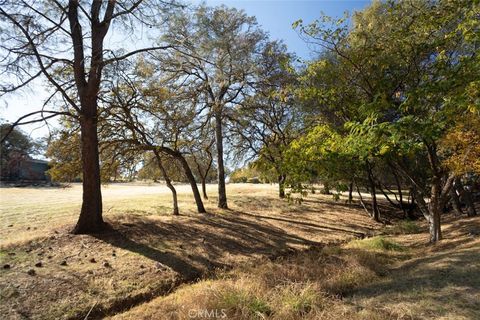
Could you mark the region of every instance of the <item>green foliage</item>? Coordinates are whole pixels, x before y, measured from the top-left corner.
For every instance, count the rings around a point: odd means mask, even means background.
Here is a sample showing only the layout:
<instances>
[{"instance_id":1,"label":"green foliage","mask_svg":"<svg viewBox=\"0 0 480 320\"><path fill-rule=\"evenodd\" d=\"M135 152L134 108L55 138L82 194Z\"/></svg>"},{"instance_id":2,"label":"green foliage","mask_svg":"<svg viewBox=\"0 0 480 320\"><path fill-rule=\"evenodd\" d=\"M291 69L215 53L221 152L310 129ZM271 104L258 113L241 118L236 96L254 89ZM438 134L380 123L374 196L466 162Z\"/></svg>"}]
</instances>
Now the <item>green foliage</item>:
<instances>
[{"instance_id":1,"label":"green foliage","mask_svg":"<svg viewBox=\"0 0 480 320\"><path fill-rule=\"evenodd\" d=\"M288 182L300 190L304 188L301 182L314 182L318 180L325 184L328 184L338 190L344 190L347 183L350 182L358 169L358 164L351 150L351 145L346 142L345 138L326 125L318 125L305 135L292 142L289 149L286 153L286 162L289 174Z\"/></svg>"},{"instance_id":2,"label":"green foliage","mask_svg":"<svg viewBox=\"0 0 480 320\"><path fill-rule=\"evenodd\" d=\"M346 24L344 18L335 20L324 16L307 26L298 20L294 25L304 37L318 45L321 51L317 59L308 64L300 79L300 84L296 92L303 110L321 125L291 144L289 167L293 174L296 185L316 179L342 184L354 178L362 184L369 183L362 172L371 167L365 162L380 167L397 168L408 185L417 191L421 199L432 197L431 182L443 184L450 169L458 174L477 171L476 132L465 125L478 122L480 64L477 52L480 31L479 3L464 0L432 2L418 0L412 2L400 1L374 2L371 6L353 15L351 25Z\"/></svg>"}]
</instances>

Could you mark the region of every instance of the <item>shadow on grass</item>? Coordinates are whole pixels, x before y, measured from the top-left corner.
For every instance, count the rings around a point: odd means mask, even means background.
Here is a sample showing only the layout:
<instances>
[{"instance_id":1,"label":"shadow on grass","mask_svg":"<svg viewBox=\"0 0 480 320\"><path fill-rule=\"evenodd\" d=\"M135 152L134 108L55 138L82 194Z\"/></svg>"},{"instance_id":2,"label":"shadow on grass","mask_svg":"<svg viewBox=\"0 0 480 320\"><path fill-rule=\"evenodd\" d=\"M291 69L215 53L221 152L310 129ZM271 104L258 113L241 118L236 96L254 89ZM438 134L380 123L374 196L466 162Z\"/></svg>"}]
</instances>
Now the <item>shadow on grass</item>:
<instances>
[{"instance_id":1,"label":"shadow on grass","mask_svg":"<svg viewBox=\"0 0 480 320\"><path fill-rule=\"evenodd\" d=\"M310 227L308 231L315 232L317 228L317 230L333 231L337 231L345 233L354 235L356 237L362 238L366 236L364 232L357 231L352 228L358 228L358 226L348 224L347 226L353 229L340 228L329 226L321 225L313 223L295 220L288 219L269 216L264 216L256 214L252 214L243 212L240 212L241 214L261 219L273 220L278 221L299 225Z\"/></svg>"},{"instance_id":2,"label":"shadow on grass","mask_svg":"<svg viewBox=\"0 0 480 320\"><path fill-rule=\"evenodd\" d=\"M449 317L453 314L457 317L463 316L469 319L480 319L480 313L480 276L480 243L465 246L457 250L433 254L426 257L409 261L400 267L391 271L391 276L385 281L371 283L352 292L356 300L371 299L377 304L387 308L394 308L395 304L408 304L417 305L417 308L422 308L422 312L428 313L432 312L437 317Z\"/></svg>"},{"instance_id":3,"label":"shadow on grass","mask_svg":"<svg viewBox=\"0 0 480 320\"><path fill-rule=\"evenodd\" d=\"M233 199L232 202L237 206L243 209L246 208L254 208L257 210L272 210L272 201L274 204L275 209L283 213L301 213L308 209L307 207L302 205L290 203L286 201L275 198L260 198L253 196L242 195L242 197Z\"/></svg>"},{"instance_id":4,"label":"shadow on grass","mask_svg":"<svg viewBox=\"0 0 480 320\"><path fill-rule=\"evenodd\" d=\"M363 238L366 230L347 224L344 228L318 224L297 220L253 214L240 211L230 210L224 215L213 215L183 216L171 217L171 221L165 220L165 217L147 216L138 216L134 214L128 214L111 220L112 231L96 236L97 238L114 246L136 253L167 266L179 274L183 279L192 279L199 276L206 271L216 268L229 268L227 258L244 257L257 257L261 256L274 257L289 251L293 247L314 247L322 244L295 234L292 228L300 228L302 232L309 234L318 234L318 232L335 233L341 232ZM270 221L286 223L285 227L282 225L269 223Z\"/></svg>"},{"instance_id":5,"label":"shadow on grass","mask_svg":"<svg viewBox=\"0 0 480 320\"><path fill-rule=\"evenodd\" d=\"M112 245L113 246L139 254L145 257L169 267L174 271L180 275L182 279L189 281L199 277L201 275L201 271L176 255L165 251L161 251L141 242L133 240L124 233L114 229L112 229L107 232L94 235L94 237ZM155 225L150 225L150 232L155 232L160 230L156 230Z\"/></svg>"},{"instance_id":6,"label":"shadow on grass","mask_svg":"<svg viewBox=\"0 0 480 320\"><path fill-rule=\"evenodd\" d=\"M121 220L109 221L114 231L98 235L96 237L115 246L140 254L148 258L166 265L179 273L189 275L188 269L197 270L171 252L161 251L154 248L163 247L168 244L169 250L189 260L199 262L202 269L207 269L221 265L220 261L226 254L231 255L251 256L256 255L275 255L293 245L315 246L321 243L287 233L285 230L267 223L263 224L234 215L222 216L180 216L171 218L177 220L172 223L156 219L127 215ZM194 254L199 248L203 252L203 257ZM312 232L316 231L312 228Z\"/></svg>"},{"instance_id":7,"label":"shadow on grass","mask_svg":"<svg viewBox=\"0 0 480 320\"><path fill-rule=\"evenodd\" d=\"M343 228L310 223L310 220L298 220L258 215L230 209L222 214L192 214L176 216L154 215L145 216L138 212L133 212L112 216L108 222L112 229L102 234L93 235L95 238L118 248L132 252L167 267L176 273L176 283L169 290L181 283L190 282L207 275L214 269L229 269L247 258L259 258L263 257L274 258L291 254L293 248L300 248L319 247L325 244L308 238L324 233L329 234L335 234L340 231L349 234L355 234L356 230L348 229L352 226L348 225ZM132 306L149 300L163 291L133 298L129 297L127 301L119 301L107 310L97 311L99 317L121 311L124 305Z\"/></svg>"}]
</instances>

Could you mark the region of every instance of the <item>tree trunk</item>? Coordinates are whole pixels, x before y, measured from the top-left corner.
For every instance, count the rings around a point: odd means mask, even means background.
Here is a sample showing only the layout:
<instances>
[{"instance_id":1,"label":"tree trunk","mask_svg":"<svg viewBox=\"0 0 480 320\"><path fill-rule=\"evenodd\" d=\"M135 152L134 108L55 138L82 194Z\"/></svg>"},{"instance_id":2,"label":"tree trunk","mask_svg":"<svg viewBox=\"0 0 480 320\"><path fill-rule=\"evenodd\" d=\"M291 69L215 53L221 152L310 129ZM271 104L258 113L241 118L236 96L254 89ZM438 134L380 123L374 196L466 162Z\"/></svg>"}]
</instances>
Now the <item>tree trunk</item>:
<instances>
[{"instance_id":1,"label":"tree trunk","mask_svg":"<svg viewBox=\"0 0 480 320\"><path fill-rule=\"evenodd\" d=\"M222 115L220 111L216 111L215 114L215 129L216 137L217 159L217 167L218 189L218 208L228 209L225 181L225 175L223 153L223 143L222 120Z\"/></svg>"},{"instance_id":2,"label":"tree trunk","mask_svg":"<svg viewBox=\"0 0 480 320\"><path fill-rule=\"evenodd\" d=\"M391 193L393 193L395 197L397 202L398 202L398 199L397 199L395 194L384 185L383 187L382 186L379 182L376 187L376 188L380 189L380 191L384 196L387 201L394 207L398 207L399 205L392 200L388 195L387 192L383 189L384 186L385 188L385 189Z\"/></svg>"},{"instance_id":3,"label":"tree trunk","mask_svg":"<svg viewBox=\"0 0 480 320\"><path fill-rule=\"evenodd\" d=\"M286 176L284 175L280 175L278 176L279 192L279 197L283 199L284 197L285 199L285 184Z\"/></svg>"},{"instance_id":4,"label":"tree trunk","mask_svg":"<svg viewBox=\"0 0 480 320\"><path fill-rule=\"evenodd\" d=\"M330 190L330 186L329 186L328 182L326 182L323 184L323 188L321 193L325 195L329 195L331 194Z\"/></svg>"},{"instance_id":5,"label":"tree trunk","mask_svg":"<svg viewBox=\"0 0 480 320\"><path fill-rule=\"evenodd\" d=\"M102 4L97 2L92 3L91 12L91 58L87 81L86 77L85 58L83 41L84 37L78 14L79 1L68 1L68 17L74 54L73 73L80 104L81 151L83 180L83 191L81 212L73 233L80 234L96 233L105 229L106 225L103 220L102 213L101 179L100 172L98 138L97 127L98 123L97 112L97 101L103 66L103 41L111 22L105 23L99 21L99 10L95 10ZM106 13L112 13L116 3L110 2L107 6Z\"/></svg>"},{"instance_id":6,"label":"tree trunk","mask_svg":"<svg viewBox=\"0 0 480 320\"><path fill-rule=\"evenodd\" d=\"M451 188L450 192L451 200L452 207L456 216L461 216L463 213L461 207L461 203L458 195L455 189L456 188Z\"/></svg>"},{"instance_id":7,"label":"tree trunk","mask_svg":"<svg viewBox=\"0 0 480 320\"><path fill-rule=\"evenodd\" d=\"M431 243L435 243L442 239L441 226L441 220L440 216L441 212L440 185L440 180L437 178L433 178L431 184L430 198L430 202L427 204L422 193L419 192L416 188L412 188L412 192L414 196L415 201L418 203L418 207L427 221L429 226L430 240Z\"/></svg>"},{"instance_id":8,"label":"tree trunk","mask_svg":"<svg viewBox=\"0 0 480 320\"><path fill-rule=\"evenodd\" d=\"M208 200L208 196L206 190L206 177L202 176L201 179L202 188L203 198L206 200Z\"/></svg>"},{"instance_id":9,"label":"tree trunk","mask_svg":"<svg viewBox=\"0 0 480 320\"><path fill-rule=\"evenodd\" d=\"M429 217L428 215L427 219L429 223L430 239L430 243L434 243L442 239L441 228L441 221L440 216L441 212L440 197L440 178L435 177L432 179L431 192L431 196L430 201L428 205Z\"/></svg>"},{"instance_id":10,"label":"tree trunk","mask_svg":"<svg viewBox=\"0 0 480 320\"><path fill-rule=\"evenodd\" d=\"M376 194L376 190L374 186L372 185L371 193L372 197L372 216L375 221L379 222L380 220L380 213L377 200Z\"/></svg>"},{"instance_id":11,"label":"tree trunk","mask_svg":"<svg viewBox=\"0 0 480 320\"><path fill-rule=\"evenodd\" d=\"M352 204L353 200L353 182L350 182L349 187L348 203L351 204Z\"/></svg>"},{"instance_id":12,"label":"tree trunk","mask_svg":"<svg viewBox=\"0 0 480 320\"><path fill-rule=\"evenodd\" d=\"M406 214L406 218L410 220L414 220L418 217L415 216L415 210L417 206L415 200L415 196L413 195L413 191L414 190L410 189L409 194L409 196L407 200L407 207L404 206ZM411 197L411 202L410 200Z\"/></svg>"},{"instance_id":13,"label":"tree trunk","mask_svg":"<svg viewBox=\"0 0 480 320\"><path fill-rule=\"evenodd\" d=\"M359 196L360 202L362 206L366 212L366 213L370 215L370 213L367 208L363 200L363 198L361 194L361 192L358 186L358 185L355 180L354 181L356 188L357 191Z\"/></svg>"},{"instance_id":14,"label":"tree trunk","mask_svg":"<svg viewBox=\"0 0 480 320\"><path fill-rule=\"evenodd\" d=\"M178 201L177 196L176 190L171 181L162 163L161 158L157 150L155 150L154 153L157 160L157 163L160 170L161 171L167 186L171 191L172 192L173 208L173 215L179 215Z\"/></svg>"},{"instance_id":15,"label":"tree trunk","mask_svg":"<svg viewBox=\"0 0 480 320\"><path fill-rule=\"evenodd\" d=\"M434 211L430 210L429 226L430 238L430 243L434 243L442 239L441 227L440 210L441 209L435 208Z\"/></svg>"},{"instance_id":16,"label":"tree trunk","mask_svg":"<svg viewBox=\"0 0 480 320\"><path fill-rule=\"evenodd\" d=\"M377 201L376 195L376 191L375 182L373 177L372 168L370 164L367 159L366 163L367 167L368 179L369 180L371 197L372 215L371 215L374 220L378 222L380 214Z\"/></svg>"},{"instance_id":17,"label":"tree trunk","mask_svg":"<svg viewBox=\"0 0 480 320\"><path fill-rule=\"evenodd\" d=\"M409 213L407 212L407 208L405 208L405 206L403 202L403 193L401 188L402 188L400 180L396 172L395 173L395 168L392 166L389 167L393 170L392 171L396 184L399 195L399 199L400 207L403 212L404 216L405 219L409 218Z\"/></svg>"},{"instance_id":18,"label":"tree trunk","mask_svg":"<svg viewBox=\"0 0 480 320\"><path fill-rule=\"evenodd\" d=\"M459 178L455 178L455 187L459 192L460 200L465 203L467 211L467 216L471 217L477 215L471 194L468 190L466 190L461 181Z\"/></svg>"},{"instance_id":19,"label":"tree trunk","mask_svg":"<svg viewBox=\"0 0 480 320\"><path fill-rule=\"evenodd\" d=\"M201 196L199 191L193 174L186 160L182 155L178 153L176 157L180 162L187 178L191 186L197 207L197 211L200 213L206 213Z\"/></svg>"},{"instance_id":20,"label":"tree trunk","mask_svg":"<svg viewBox=\"0 0 480 320\"><path fill-rule=\"evenodd\" d=\"M425 216L429 222L430 236L430 242L434 243L442 239L441 226L441 215L442 209L448 200L448 197L454 180L454 176L450 175L445 181L440 174L434 176L431 182L430 201L428 205L428 216Z\"/></svg>"},{"instance_id":21,"label":"tree trunk","mask_svg":"<svg viewBox=\"0 0 480 320\"><path fill-rule=\"evenodd\" d=\"M99 160L99 154L97 130L97 122L96 115L88 117L83 115L80 121L81 129L81 152L83 175L82 179L83 187L83 191L81 212L73 233L78 234L85 234L96 233L104 230L106 226L103 220L102 213L102 205L101 184Z\"/></svg>"}]
</instances>

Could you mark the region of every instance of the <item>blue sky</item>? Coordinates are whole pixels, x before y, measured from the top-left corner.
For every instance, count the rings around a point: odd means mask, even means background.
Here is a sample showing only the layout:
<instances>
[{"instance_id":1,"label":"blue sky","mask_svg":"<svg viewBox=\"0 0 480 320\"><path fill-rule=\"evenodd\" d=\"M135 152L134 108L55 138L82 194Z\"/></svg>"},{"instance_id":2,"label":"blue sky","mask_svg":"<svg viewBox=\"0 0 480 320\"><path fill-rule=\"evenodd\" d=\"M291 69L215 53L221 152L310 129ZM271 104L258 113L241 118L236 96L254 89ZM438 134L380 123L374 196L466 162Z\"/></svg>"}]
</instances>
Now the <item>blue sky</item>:
<instances>
[{"instance_id":1,"label":"blue sky","mask_svg":"<svg viewBox=\"0 0 480 320\"><path fill-rule=\"evenodd\" d=\"M293 0L210 0L204 1L198 0L190 0L191 3L197 4L204 2L210 6L215 6L223 4L227 6L245 10L248 15L255 16L258 22L265 31L269 32L272 39L282 39L288 47L289 51L296 53L298 57L307 60L312 57L309 49L306 43L302 41L292 27L293 22L301 19L306 23L311 22L320 16L322 12L327 15L335 17L339 17L343 15L345 11L351 12L365 8L372 1L343 1L339 0L335 1L315 0L306 1L302 0L297 1ZM38 110L47 95L45 89L42 85L38 84L27 90L17 94L5 96L0 99L0 117L9 121L15 121L19 117L29 112ZM42 124L24 126L22 129L28 134L34 137L40 137L48 134L48 129ZM54 124L55 120L50 122Z\"/></svg>"},{"instance_id":2,"label":"blue sky","mask_svg":"<svg viewBox=\"0 0 480 320\"><path fill-rule=\"evenodd\" d=\"M270 33L271 38L284 40L290 51L294 52L300 57L304 59L311 58L310 51L307 46L298 36L291 26L294 21L301 19L306 23L311 22L320 16L321 12L333 17L342 17L345 11L351 12L365 8L371 1L345 1L339 0L335 1L315 0L306 1L302 0L225 0L206 0L205 3L210 6L215 6L223 4L232 7L245 10L248 15L256 16L258 22L264 29ZM202 1L191 1L194 3L199 3Z\"/></svg>"}]
</instances>

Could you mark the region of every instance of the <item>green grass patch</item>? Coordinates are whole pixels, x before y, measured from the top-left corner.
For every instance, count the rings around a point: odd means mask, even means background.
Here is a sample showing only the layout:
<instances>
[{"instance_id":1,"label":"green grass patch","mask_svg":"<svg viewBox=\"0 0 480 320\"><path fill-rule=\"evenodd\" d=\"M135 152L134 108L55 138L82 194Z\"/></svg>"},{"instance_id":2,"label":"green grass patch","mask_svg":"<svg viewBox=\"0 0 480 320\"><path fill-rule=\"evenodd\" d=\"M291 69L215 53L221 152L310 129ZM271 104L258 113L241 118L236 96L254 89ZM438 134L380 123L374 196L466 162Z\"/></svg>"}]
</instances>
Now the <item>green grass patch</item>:
<instances>
[{"instance_id":1,"label":"green grass patch","mask_svg":"<svg viewBox=\"0 0 480 320\"><path fill-rule=\"evenodd\" d=\"M253 317L262 317L262 315L268 315L272 313L272 310L268 303L259 297L252 294L244 290L233 288L227 288L223 293L220 300L220 307L233 311L233 313L238 314L238 313L242 314L247 313Z\"/></svg>"},{"instance_id":2,"label":"green grass patch","mask_svg":"<svg viewBox=\"0 0 480 320\"><path fill-rule=\"evenodd\" d=\"M398 235L401 234L416 234L422 232L422 229L418 226L416 222L409 220L402 220L394 225L393 227L389 229L389 233Z\"/></svg>"},{"instance_id":3,"label":"green grass patch","mask_svg":"<svg viewBox=\"0 0 480 320\"><path fill-rule=\"evenodd\" d=\"M385 238L381 236L374 237L361 240L354 240L348 243L346 247L355 248L368 250L391 251L405 251L405 248L399 244Z\"/></svg>"}]
</instances>

